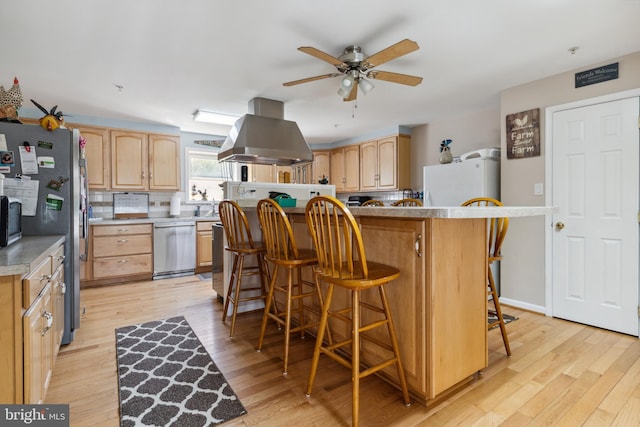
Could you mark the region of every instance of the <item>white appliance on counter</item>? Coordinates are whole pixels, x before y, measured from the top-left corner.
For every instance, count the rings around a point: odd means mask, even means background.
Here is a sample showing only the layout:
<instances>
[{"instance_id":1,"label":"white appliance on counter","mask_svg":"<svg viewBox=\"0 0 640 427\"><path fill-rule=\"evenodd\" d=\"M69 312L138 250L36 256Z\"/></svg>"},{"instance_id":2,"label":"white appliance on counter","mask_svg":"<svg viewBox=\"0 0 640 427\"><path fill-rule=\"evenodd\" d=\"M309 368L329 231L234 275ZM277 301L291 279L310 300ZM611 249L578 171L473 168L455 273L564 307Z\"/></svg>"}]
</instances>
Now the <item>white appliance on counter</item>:
<instances>
[{"instance_id":1,"label":"white appliance on counter","mask_svg":"<svg viewBox=\"0 0 640 427\"><path fill-rule=\"evenodd\" d=\"M467 200L477 197L490 197L500 200L500 159L493 157L474 157L458 162L428 166L423 168L423 177L424 205L437 207L444 206L459 206Z\"/></svg>"}]
</instances>

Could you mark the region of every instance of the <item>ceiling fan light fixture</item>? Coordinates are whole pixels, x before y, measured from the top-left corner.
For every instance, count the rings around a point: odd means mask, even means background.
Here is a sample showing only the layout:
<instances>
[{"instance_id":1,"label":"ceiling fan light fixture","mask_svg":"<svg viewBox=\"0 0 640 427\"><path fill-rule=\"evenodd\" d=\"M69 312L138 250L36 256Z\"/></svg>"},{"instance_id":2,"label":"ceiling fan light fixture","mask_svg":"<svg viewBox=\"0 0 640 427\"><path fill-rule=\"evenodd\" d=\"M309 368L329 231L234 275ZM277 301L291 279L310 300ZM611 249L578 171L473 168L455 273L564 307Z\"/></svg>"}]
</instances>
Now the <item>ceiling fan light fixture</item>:
<instances>
[{"instance_id":1,"label":"ceiling fan light fixture","mask_svg":"<svg viewBox=\"0 0 640 427\"><path fill-rule=\"evenodd\" d=\"M347 74L341 81L340 86L338 92L337 92L340 97L345 98L350 94L352 89L355 82L355 78L351 74Z\"/></svg>"},{"instance_id":2,"label":"ceiling fan light fixture","mask_svg":"<svg viewBox=\"0 0 640 427\"><path fill-rule=\"evenodd\" d=\"M375 86L368 80L364 79L366 78L360 77L358 83L359 88L365 95L367 94L373 90Z\"/></svg>"},{"instance_id":3,"label":"ceiling fan light fixture","mask_svg":"<svg viewBox=\"0 0 640 427\"><path fill-rule=\"evenodd\" d=\"M226 114L203 109L199 109L195 111L193 116L195 121L201 122L218 124L227 125L232 125L236 122L239 117L234 115Z\"/></svg>"}]
</instances>

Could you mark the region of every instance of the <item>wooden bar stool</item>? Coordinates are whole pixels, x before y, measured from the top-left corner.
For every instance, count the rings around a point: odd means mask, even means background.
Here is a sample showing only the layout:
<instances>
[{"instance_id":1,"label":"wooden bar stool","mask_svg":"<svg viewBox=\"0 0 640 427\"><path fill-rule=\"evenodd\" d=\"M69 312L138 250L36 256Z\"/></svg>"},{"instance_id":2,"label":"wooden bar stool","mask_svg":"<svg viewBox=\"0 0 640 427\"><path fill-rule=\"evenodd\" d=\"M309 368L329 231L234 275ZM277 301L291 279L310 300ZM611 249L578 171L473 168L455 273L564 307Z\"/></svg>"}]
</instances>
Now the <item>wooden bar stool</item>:
<instances>
[{"instance_id":1,"label":"wooden bar stool","mask_svg":"<svg viewBox=\"0 0 640 427\"><path fill-rule=\"evenodd\" d=\"M310 200L306 206L306 221L315 246L319 264L316 270L316 281L328 284L311 367L306 395L310 396L318 365L319 357L322 353L352 370L352 426L358 426L360 379L377 372L395 363L405 405L410 405L410 399L394 326L384 286L401 275L395 267L367 261L362 238L359 227L350 211L336 198L329 196L318 196ZM341 337L338 330L331 328L331 337L326 344L323 340L329 318L346 322L351 332ZM346 301L333 300L335 286L346 289L349 295ZM360 354L365 340L368 355L372 356L367 361L367 354ZM351 353L351 360L345 357L345 353ZM375 328L387 326L381 332ZM333 308L331 303L337 303L338 307ZM383 340L387 336L388 343Z\"/></svg>"},{"instance_id":2,"label":"wooden bar stool","mask_svg":"<svg viewBox=\"0 0 640 427\"><path fill-rule=\"evenodd\" d=\"M494 262L502 260L501 248L508 229L509 218L490 218L489 222L487 284L488 288L487 292L494 304L494 310L489 310L488 314L495 316L498 320L488 323L488 330L499 324L507 356L511 356L511 351L505 323L499 300L498 292L496 288L491 266ZM495 199L486 197L481 197L468 200L462 206L504 206L501 202Z\"/></svg>"},{"instance_id":3,"label":"wooden bar stool","mask_svg":"<svg viewBox=\"0 0 640 427\"><path fill-rule=\"evenodd\" d=\"M362 206L368 206L383 207L384 205L384 204L381 200L371 199L372 200L368 200L363 203Z\"/></svg>"},{"instance_id":4,"label":"wooden bar stool","mask_svg":"<svg viewBox=\"0 0 640 427\"><path fill-rule=\"evenodd\" d=\"M233 264L223 311L222 322L226 321L229 305L233 304L229 336L232 337L234 333L238 307L240 303L266 299L266 285L269 281L268 276L268 269L264 257L266 249L263 243L254 241L252 237L248 220L243 210L235 201L224 200L219 203L219 215L224 229L226 241L225 250L233 254ZM243 277L257 275L260 279L260 285L254 285L242 286ZM256 260L256 266L245 266L245 258L254 256Z\"/></svg>"},{"instance_id":5,"label":"wooden bar stool","mask_svg":"<svg viewBox=\"0 0 640 427\"><path fill-rule=\"evenodd\" d=\"M313 249L299 249L295 241L293 229L285 212L274 199L263 199L258 202L257 209L262 230L263 239L266 246L266 260L272 263L274 267L271 273L271 280L261 327L257 351L261 351L268 319L275 320L279 328L284 325L284 364L283 375L287 374L290 337L291 333L300 332L303 339L306 329L318 327L322 302L322 298L319 288L316 283L303 279L303 267L313 268L317 263L317 258ZM270 310L272 300L275 300L275 292L279 292L285 296L285 308L281 311L276 308L272 314ZM286 282L282 283L277 273L283 268L286 273ZM307 311L315 312L315 317L304 317ZM312 303L315 296L318 302L314 309ZM294 271L297 279L294 284ZM305 299L310 301L305 305ZM292 320L295 324L292 328Z\"/></svg>"}]
</instances>

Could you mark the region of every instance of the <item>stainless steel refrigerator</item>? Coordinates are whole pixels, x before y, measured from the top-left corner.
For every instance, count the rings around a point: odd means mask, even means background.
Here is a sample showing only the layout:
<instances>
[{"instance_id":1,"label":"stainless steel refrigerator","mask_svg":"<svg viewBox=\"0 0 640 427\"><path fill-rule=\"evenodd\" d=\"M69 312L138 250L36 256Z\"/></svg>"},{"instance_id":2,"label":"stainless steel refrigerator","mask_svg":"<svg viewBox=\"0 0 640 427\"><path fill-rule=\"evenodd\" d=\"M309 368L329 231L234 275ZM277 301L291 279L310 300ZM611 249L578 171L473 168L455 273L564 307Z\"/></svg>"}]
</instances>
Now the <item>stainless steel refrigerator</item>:
<instances>
[{"instance_id":1,"label":"stainless steel refrigerator","mask_svg":"<svg viewBox=\"0 0 640 427\"><path fill-rule=\"evenodd\" d=\"M88 221L86 214L88 192L87 188L85 159L81 159L80 140L78 131L63 129L48 131L36 125L0 122L0 134L4 134L6 141L6 151L12 152L12 163L4 162L0 165L0 170L5 176L5 194L23 199L22 234L28 236L65 234L65 245L64 276L66 286L64 332L62 343L67 344L73 341L76 330L80 327L80 288L79 265L81 257L86 260L86 247L79 248L79 241L86 236ZM4 151L4 147L0 147L0 151Z\"/></svg>"}]
</instances>

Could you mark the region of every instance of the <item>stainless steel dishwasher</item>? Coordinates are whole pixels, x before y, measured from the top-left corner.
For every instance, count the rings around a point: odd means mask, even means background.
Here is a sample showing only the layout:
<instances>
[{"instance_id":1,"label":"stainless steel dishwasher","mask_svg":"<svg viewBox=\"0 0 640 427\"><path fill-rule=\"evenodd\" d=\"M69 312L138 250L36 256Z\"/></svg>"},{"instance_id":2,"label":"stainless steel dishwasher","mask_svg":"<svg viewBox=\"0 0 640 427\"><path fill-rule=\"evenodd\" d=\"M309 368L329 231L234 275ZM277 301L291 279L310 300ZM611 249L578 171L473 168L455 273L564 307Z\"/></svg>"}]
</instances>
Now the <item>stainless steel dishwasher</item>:
<instances>
[{"instance_id":1,"label":"stainless steel dishwasher","mask_svg":"<svg viewBox=\"0 0 640 427\"><path fill-rule=\"evenodd\" d=\"M174 222L159 222L154 224L154 239L153 248L154 267L153 278L158 279L188 275L194 273L196 261L196 230L195 221L176 221Z\"/></svg>"}]
</instances>

